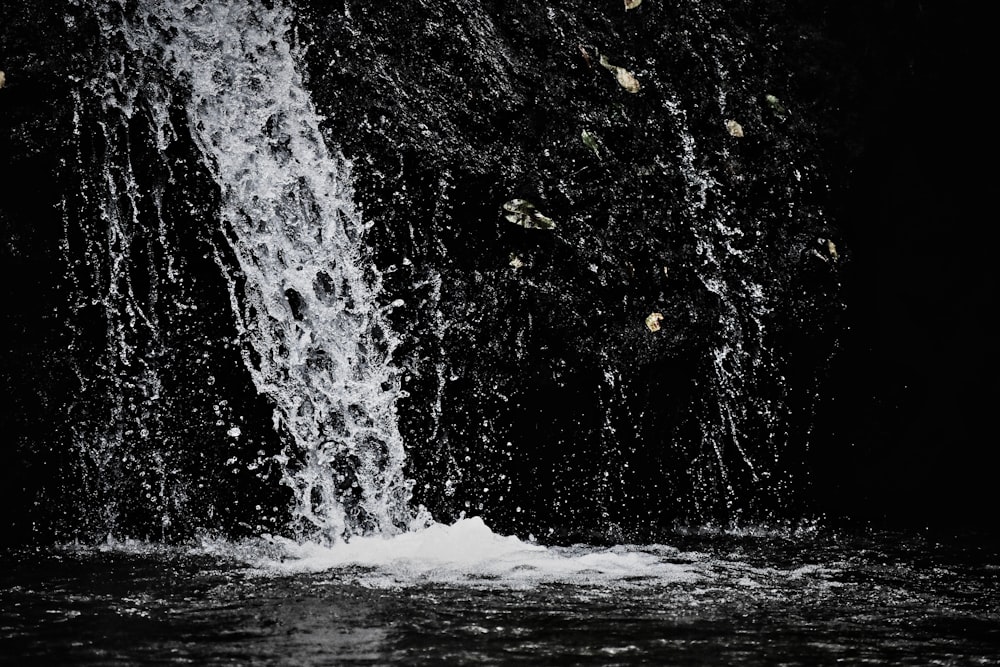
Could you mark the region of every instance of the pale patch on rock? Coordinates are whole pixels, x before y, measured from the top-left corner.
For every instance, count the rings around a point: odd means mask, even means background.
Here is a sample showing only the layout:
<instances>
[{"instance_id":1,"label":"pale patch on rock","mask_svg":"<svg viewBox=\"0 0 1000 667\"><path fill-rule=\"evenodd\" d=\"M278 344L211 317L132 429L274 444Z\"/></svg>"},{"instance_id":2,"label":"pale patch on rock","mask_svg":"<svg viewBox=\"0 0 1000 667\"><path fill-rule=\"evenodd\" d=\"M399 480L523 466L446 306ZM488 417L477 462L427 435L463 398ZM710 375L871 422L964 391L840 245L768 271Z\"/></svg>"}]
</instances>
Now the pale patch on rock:
<instances>
[{"instance_id":1,"label":"pale patch on rock","mask_svg":"<svg viewBox=\"0 0 1000 667\"><path fill-rule=\"evenodd\" d=\"M633 74L624 68L620 67L609 62L605 55L601 55L599 60L600 64L614 74L616 79L620 86L630 93L637 93L641 87L639 82Z\"/></svg>"},{"instance_id":2,"label":"pale patch on rock","mask_svg":"<svg viewBox=\"0 0 1000 667\"><path fill-rule=\"evenodd\" d=\"M509 221L526 228L542 229L547 230L553 229L557 226L552 219L544 215L529 201L522 199L513 199L503 204L504 217Z\"/></svg>"}]
</instances>

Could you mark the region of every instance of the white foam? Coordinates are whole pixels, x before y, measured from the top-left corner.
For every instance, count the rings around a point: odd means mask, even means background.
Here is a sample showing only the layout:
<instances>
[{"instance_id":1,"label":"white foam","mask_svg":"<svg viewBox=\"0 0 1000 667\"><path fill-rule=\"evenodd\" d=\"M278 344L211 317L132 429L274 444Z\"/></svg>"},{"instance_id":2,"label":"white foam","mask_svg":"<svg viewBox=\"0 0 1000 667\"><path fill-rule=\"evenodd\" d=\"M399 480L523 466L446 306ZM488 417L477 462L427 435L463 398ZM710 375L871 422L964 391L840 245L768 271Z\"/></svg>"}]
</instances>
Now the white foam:
<instances>
[{"instance_id":1,"label":"white foam","mask_svg":"<svg viewBox=\"0 0 1000 667\"><path fill-rule=\"evenodd\" d=\"M186 546L109 538L102 546L62 545L64 551L86 554L122 553L144 557L172 559L187 556L208 556L226 571L237 569L264 578L302 577L313 585L344 585L380 589L403 589L425 585L496 590L525 590L547 585L567 585L576 587L574 594L594 598L631 590L649 594L684 595L713 600L737 592L774 598L809 590L822 592L842 586L837 566L817 563L805 552L802 561L777 567L737 553L717 554L681 550L662 544L639 545L548 547L492 532L481 518L473 517L448 525L433 523L393 537L365 536L327 546L312 542L302 543L283 538L255 538L239 542L202 537L199 543ZM763 526L753 535L742 537L754 540L761 536L795 539L781 529L764 532Z\"/></svg>"},{"instance_id":2,"label":"white foam","mask_svg":"<svg viewBox=\"0 0 1000 667\"><path fill-rule=\"evenodd\" d=\"M546 583L605 584L624 586L690 582L699 578L692 564L669 562L680 553L674 548L657 545L640 547L623 545L609 548L580 547L546 547L509 536L498 535L489 529L480 517L461 519L452 525L436 524L392 537L357 537L348 542L329 546L278 539L273 540L278 552L259 558L253 565L262 573L282 575L312 572L337 571L353 583L378 588L434 583L448 583L496 588L524 588Z\"/></svg>"},{"instance_id":3,"label":"white foam","mask_svg":"<svg viewBox=\"0 0 1000 667\"><path fill-rule=\"evenodd\" d=\"M219 189L221 226L239 271L221 250L215 256L229 284L230 301L241 338L244 362L258 391L275 405L275 425L286 437L286 447L276 460L283 468L283 482L293 490L292 514L309 534L330 542L359 533L395 533L409 521L410 482L403 475L404 451L394 412L400 382L391 357L398 340L384 320L378 273L366 258L365 222L354 206L349 163L324 143L318 114L296 68L296 53L286 37L292 27L291 9L282 2L263 3L252 0L141 0L133 5L122 0L104 7L105 35L124 37L140 77L127 83L125 99L109 94L109 104L131 115L147 96L156 112L158 135L171 138L175 133L167 108L184 106L191 135ZM239 429L232 428L228 437L240 437Z\"/></svg>"}]
</instances>

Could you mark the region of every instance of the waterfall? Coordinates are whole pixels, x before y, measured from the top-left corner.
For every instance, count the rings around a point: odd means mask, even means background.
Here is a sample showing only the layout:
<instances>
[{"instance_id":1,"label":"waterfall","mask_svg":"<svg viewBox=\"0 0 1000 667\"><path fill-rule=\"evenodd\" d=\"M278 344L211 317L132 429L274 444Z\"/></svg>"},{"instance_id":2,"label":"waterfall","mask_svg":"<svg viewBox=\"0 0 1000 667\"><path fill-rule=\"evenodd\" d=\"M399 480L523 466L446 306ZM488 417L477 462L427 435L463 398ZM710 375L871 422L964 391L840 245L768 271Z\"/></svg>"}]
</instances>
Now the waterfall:
<instances>
[{"instance_id":1,"label":"waterfall","mask_svg":"<svg viewBox=\"0 0 1000 667\"><path fill-rule=\"evenodd\" d=\"M838 260L822 210L826 187L811 146L816 132L771 44L782 42L752 17L708 0L650 7L612 20L602 7L470 7L460 14L426 2L401 10L373 5L364 11L267 0L116 0L85 3L74 17L90 69L72 85L75 113L66 161L83 186L63 193L68 335L80 390L71 394L65 422L80 465L64 486L78 488L90 538L100 532L166 540L218 531L230 537L280 533L326 542L404 531L422 504L443 522L478 512L493 528L568 540L613 539L633 528L651 534L676 520L738 520L792 506L817 375L810 366L834 337ZM504 202L523 197L559 223L553 230L524 229L502 216ZM598 52L642 81L640 91L624 88L599 65Z\"/></svg>"},{"instance_id":2,"label":"waterfall","mask_svg":"<svg viewBox=\"0 0 1000 667\"><path fill-rule=\"evenodd\" d=\"M178 108L219 194L219 224L225 243L215 245L211 256L226 278L242 358L257 391L274 405L274 425L286 444L276 459L293 497L292 514L303 536L333 541L359 534L389 534L409 523L409 484L403 474L404 451L396 423L395 402L400 395L399 380L390 360L397 341L383 320L388 306L379 305L380 278L365 258L365 223L352 202L350 164L327 149L319 127L320 120L296 70L295 50L287 39L291 13L279 3L259 3L248 0L203 1L143 0L104 6L97 12L109 52L102 77L89 89L100 97L104 115L124 123L148 122L162 156L170 152L180 133L170 114ZM112 280L105 311L119 313L106 334L116 362L126 366L135 353L130 333L141 329L154 347L159 327L131 295L129 283ZM111 276L129 275L133 243L122 242L105 247ZM156 373L142 381L143 405L155 405ZM104 212L114 240L125 223L113 212ZM113 202L131 194L108 186L103 196ZM120 145L121 137L107 135L104 140L111 147ZM119 367L108 372L111 377L130 377ZM120 170L107 164L102 167L110 177ZM110 420L114 429L123 421L114 413ZM239 426L231 427L230 436L239 437ZM112 386L110 394L125 395ZM112 443L109 452L123 448Z\"/></svg>"}]
</instances>

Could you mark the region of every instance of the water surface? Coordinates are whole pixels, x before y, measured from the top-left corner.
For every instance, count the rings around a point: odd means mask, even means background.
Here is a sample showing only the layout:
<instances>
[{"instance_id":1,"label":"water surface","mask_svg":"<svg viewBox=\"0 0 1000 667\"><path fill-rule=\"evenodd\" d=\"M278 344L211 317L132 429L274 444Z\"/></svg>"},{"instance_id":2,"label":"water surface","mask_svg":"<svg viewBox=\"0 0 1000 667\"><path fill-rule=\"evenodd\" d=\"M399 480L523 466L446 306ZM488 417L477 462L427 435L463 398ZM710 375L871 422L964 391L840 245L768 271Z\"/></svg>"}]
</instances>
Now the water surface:
<instances>
[{"instance_id":1,"label":"water surface","mask_svg":"<svg viewBox=\"0 0 1000 667\"><path fill-rule=\"evenodd\" d=\"M325 568L290 548L208 544L179 548L126 545L6 553L0 583L3 640L0 656L4 663L83 664L531 664L805 665L832 664L974 665L1000 663L1000 550L996 539L980 535L940 536L918 533L816 531L795 534L775 532L677 534L671 546L545 549L518 541L506 555L419 559L411 550L369 566L345 562Z\"/></svg>"}]
</instances>

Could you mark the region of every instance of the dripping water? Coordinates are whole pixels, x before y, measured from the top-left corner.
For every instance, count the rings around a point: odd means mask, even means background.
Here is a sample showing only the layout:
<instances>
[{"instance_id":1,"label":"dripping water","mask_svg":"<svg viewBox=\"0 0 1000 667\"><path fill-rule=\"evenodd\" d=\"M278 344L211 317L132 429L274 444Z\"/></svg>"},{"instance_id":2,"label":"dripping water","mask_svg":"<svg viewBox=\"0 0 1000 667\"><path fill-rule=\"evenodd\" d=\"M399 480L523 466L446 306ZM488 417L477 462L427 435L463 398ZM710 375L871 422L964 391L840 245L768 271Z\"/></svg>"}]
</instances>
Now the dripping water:
<instances>
[{"instance_id":1,"label":"dripping water","mask_svg":"<svg viewBox=\"0 0 1000 667\"><path fill-rule=\"evenodd\" d=\"M76 402L70 406L71 439L80 460L82 493L97 514L82 518L87 527L114 533L122 522L138 517L156 517L163 537L185 502L184 482L171 474L160 441L164 411L160 402L165 341L160 319L163 305L161 275L153 266L169 249L161 223L155 235L145 234L140 217L143 197L157 197L157 192L143 192L135 174L134 151L138 150L129 124L132 117L146 113L129 98L121 99L119 83L128 76L124 62L110 53L102 75L89 83L86 93L104 100L117 100L94 122L82 91L75 91L72 144L77 164L96 163L91 169L96 174L77 195L79 202L63 201L64 235L62 250L67 266L74 317L68 321L76 360L74 370L80 389ZM76 213L88 210L97 221L95 225L78 224Z\"/></svg>"},{"instance_id":2,"label":"dripping water","mask_svg":"<svg viewBox=\"0 0 1000 667\"><path fill-rule=\"evenodd\" d=\"M710 202L717 184L714 178L697 165L695 138L688 129L685 111L676 102L665 102L666 107L677 125L680 135L680 170L687 184L685 209L695 242L695 272L703 287L717 298L718 308L717 337L708 354L708 372L703 400L706 407L700 418L701 443L692 471L702 492L708 497L721 498L727 508L732 509L738 492L731 478L731 464L741 466L755 485L760 481L751 444L747 440L750 404L765 346L764 318L767 312L763 286L754 280L744 251L734 248L731 241L743 234L737 221L729 219L735 214ZM702 509L710 509L711 501Z\"/></svg>"}]
</instances>

